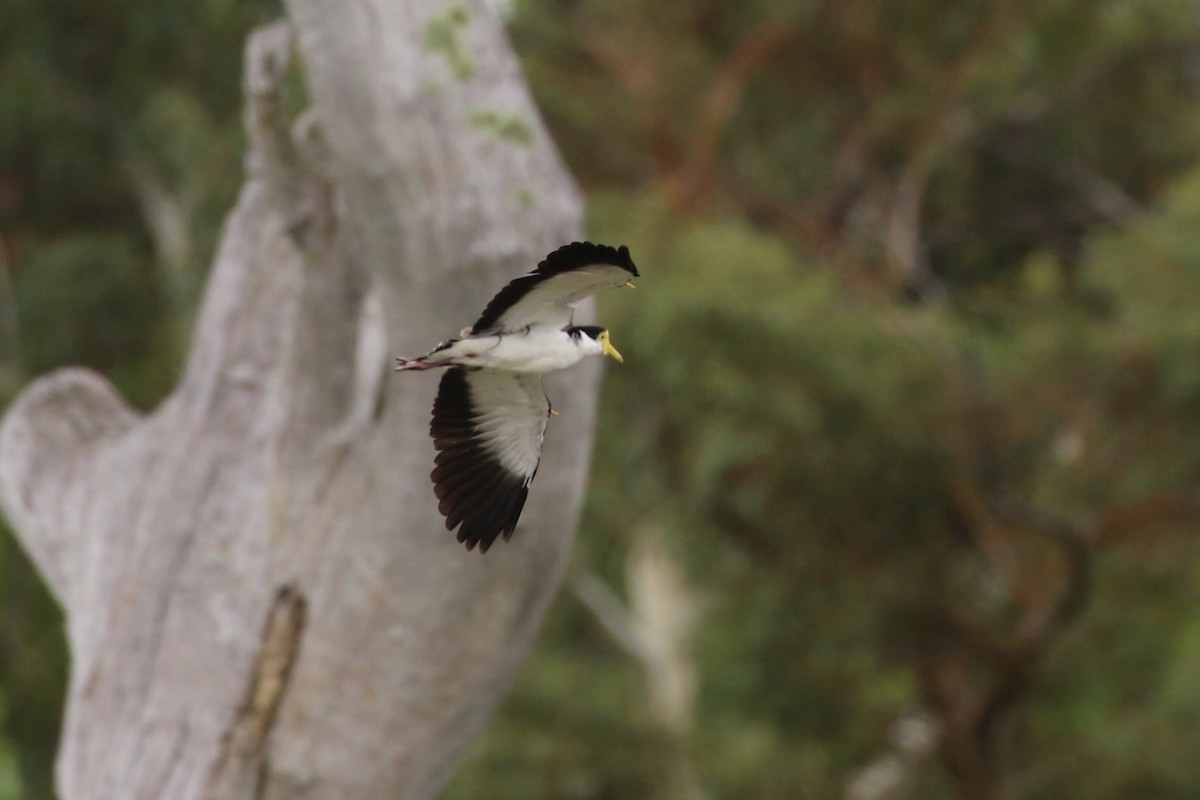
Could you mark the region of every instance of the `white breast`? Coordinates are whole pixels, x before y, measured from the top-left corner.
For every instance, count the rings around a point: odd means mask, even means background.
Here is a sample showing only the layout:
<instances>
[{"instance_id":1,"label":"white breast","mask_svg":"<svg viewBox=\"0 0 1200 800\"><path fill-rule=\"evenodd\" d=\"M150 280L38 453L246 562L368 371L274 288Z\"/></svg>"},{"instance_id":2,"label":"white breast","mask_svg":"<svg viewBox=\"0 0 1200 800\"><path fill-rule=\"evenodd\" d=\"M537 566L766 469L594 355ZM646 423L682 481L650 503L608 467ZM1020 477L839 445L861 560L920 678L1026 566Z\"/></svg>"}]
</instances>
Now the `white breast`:
<instances>
[{"instance_id":1,"label":"white breast","mask_svg":"<svg viewBox=\"0 0 1200 800\"><path fill-rule=\"evenodd\" d=\"M544 373L570 367L589 355L601 353L600 344L586 336L573 337L561 329L544 327L534 327L530 329L497 335L465 338L436 354L441 358L454 359L456 363L524 373Z\"/></svg>"}]
</instances>

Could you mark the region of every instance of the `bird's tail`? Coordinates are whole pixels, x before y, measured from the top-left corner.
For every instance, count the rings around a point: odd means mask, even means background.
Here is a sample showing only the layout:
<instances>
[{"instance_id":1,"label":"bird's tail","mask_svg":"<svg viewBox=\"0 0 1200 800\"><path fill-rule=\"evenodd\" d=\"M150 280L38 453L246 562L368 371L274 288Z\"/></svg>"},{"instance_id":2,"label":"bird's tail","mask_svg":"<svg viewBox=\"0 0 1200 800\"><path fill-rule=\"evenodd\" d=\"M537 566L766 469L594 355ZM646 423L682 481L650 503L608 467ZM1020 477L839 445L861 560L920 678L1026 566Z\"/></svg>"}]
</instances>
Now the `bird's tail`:
<instances>
[{"instance_id":1,"label":"bird's tail","mask_svg":"<svg viewBox=\"0 0 1200 800\"><path fill-rule=\"evenodd\" d=\"M396 357L395 371L417 370L425 370L441 366L446 366L445 364L431 363L419 358L412 359L400 357Z\"/></svg>"},{"instance_id":2,"label":"bird's tail","mask_svg":"<svg viewBox=\"0 0 1200 800\"><path fill-rule=\"evenodd\" d=\"M416 370L425 370L435 368L456 366L458 353L452 348L464 340L455 338L438 344L429 354L416 358L397 357L395 371Z\"/></svg>"}]
</instances>

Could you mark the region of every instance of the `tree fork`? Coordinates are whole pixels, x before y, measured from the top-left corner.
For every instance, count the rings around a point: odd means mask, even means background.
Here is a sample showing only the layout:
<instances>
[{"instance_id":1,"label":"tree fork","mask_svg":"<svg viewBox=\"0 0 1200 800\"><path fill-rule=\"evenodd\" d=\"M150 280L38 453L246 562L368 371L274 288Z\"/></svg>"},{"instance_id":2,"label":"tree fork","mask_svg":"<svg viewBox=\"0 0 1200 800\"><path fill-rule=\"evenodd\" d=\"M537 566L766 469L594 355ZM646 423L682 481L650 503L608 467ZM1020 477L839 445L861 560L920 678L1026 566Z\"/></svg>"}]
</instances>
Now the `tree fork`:
<instances>
[{"instance_id":1,"label":"tree fork","mask_svg":"<svg viewBox=\"0 0 1200 800\"><path fill-rule=\"evenodd\" d=\"M506 281L581 232L582 201L537 115L496 13L486 1L288 0L289 24L261 28L248 41L246 73L247 176L225 225L181 382L160 406L144 416L129 409L103 377L82 369L60 370L29 385L0 420L0 504L66 613L72 665L56 780L62 800L433 798L507 689L563 576L585 485L598 372L592 364L546 386L573 424L551 429L543 453L547 463L513 540L482 557L464 551L444 529L429 483L428 417L436 382L391 380L387 358L445 334L445 320L469 317ZM302 54L313 103L297 124L287 117L280 89L292 47ZM507 137L474 123L488 114L518 121L525 136Z\"/></svg>"}]
</instances>

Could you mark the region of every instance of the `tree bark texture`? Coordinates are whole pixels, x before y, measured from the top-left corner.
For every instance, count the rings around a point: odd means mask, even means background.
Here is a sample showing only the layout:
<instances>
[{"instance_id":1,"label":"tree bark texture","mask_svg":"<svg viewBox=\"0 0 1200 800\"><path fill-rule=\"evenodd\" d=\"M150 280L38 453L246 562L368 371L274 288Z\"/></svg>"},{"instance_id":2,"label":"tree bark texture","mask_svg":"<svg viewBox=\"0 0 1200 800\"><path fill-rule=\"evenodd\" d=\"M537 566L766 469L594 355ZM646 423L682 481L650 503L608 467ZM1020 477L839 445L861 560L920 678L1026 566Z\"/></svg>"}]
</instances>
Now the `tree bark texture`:
<instances>
[{"instance_id":1,"label":"tree bark texture","mask_svg":"<svg viewBox=\"0 0 1200 800\"><path fill-rule=\"evenodd\" d=\"M436 794L507 688L563 575L585 483L597 379L596 366L547 383L560 417L549 427L541 471L513 540L482 555L464 550L444 528L428 479L434 453L426 431L437 377L391 374L390 356L421 351L469 324L495 290L581 231L582 203L530 100L500 21L485 0L287 0L289 21L258 30L248 43L246 65L247 179L224 230L183 377L175 392L148 416L131 410L100 375L76 368L37 379L11 406L0 427L0 498L9 519L66 612L73 668L56 777L63 800L430 798ZM312 104L296 123L287 117L281 84L296 51L306 73Z\"/></svg>"}]
</instances>

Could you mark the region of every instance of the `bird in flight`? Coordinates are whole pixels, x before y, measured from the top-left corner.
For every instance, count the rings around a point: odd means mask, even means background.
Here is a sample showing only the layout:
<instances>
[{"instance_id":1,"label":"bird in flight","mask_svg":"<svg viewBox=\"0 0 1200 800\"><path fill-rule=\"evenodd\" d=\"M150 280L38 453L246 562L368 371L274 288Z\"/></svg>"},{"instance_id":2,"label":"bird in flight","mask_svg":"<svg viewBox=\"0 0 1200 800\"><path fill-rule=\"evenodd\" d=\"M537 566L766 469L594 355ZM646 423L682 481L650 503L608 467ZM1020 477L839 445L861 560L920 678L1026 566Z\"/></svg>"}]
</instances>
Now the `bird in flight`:
<instances>
[{"instance_id":1,"label":"bird in flight","mask_svg":"<svg viewBox=\"0 0 1200 800\"><path fill-rule=\"evenodd\" d=\"M498 537L510 538L516 526L540 460L544 432L553 411L542 387L541 374L572 366L588 356L605 355L623 361L605 328L572 323L576 304L602 289L631 285L638 272L627 248L577 241L554 250L533 271L510 282L490 301L475 324L420 358L396 358L396 371L449 368L442 376L433 409L430 431L437 454L431 478L448 531L458 527L457 540L485 553Z\"/></svg>"}]
</instances>

